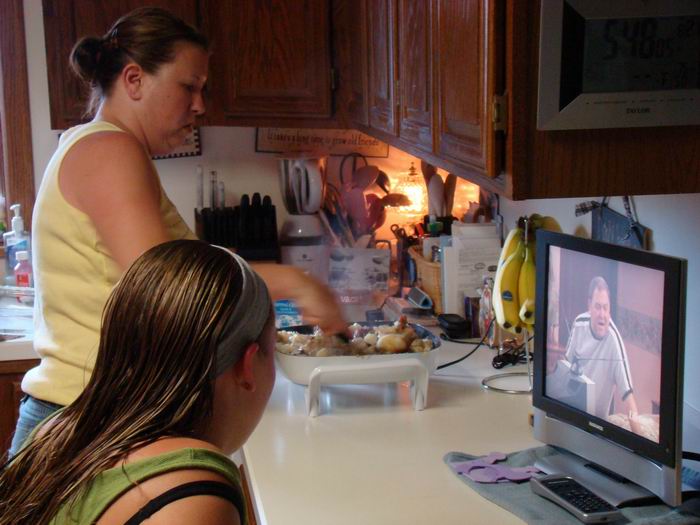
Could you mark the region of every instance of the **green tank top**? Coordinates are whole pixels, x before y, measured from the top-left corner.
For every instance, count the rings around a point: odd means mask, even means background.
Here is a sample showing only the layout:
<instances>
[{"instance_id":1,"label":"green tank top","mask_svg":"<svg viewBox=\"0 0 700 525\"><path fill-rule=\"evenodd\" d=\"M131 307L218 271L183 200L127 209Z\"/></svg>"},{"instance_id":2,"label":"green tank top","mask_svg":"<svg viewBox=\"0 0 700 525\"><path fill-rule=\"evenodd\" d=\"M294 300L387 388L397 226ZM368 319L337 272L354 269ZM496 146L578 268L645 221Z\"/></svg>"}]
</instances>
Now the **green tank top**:
<instances>
[{"instance_id":1,"label":"green tank top","mask_svg":"<svg viewBox=\"0 0 700 525\"><path fill-rule=\"evenodd\" d=\"M63 505L49 525L86 525L95 523L99 518L116 499L138 483L158 475L177 470L188 469L202 469L215 472L223 476L239 493L242 501L244 501L238 467L227 457L211 450L195 448L185 448L130 463L126 465L109 469L101 473L73 505ZM241 524L247 524L248 520L245 508L239 509Z\"/></svg>"}]
</instances>

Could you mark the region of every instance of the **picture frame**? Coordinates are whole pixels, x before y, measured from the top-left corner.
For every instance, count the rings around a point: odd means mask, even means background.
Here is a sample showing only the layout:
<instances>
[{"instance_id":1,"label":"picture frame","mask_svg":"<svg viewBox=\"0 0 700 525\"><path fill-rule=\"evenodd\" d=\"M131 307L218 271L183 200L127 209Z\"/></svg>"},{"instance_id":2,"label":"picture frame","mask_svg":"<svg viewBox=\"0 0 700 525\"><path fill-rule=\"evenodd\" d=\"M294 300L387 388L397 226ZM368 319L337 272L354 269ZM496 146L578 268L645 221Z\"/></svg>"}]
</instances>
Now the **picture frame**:
<instances>
[{"instance_id":1,"label":"picture frame","mask_svg":"<svg viewBox=\"0 0 700 525\"><path fill-rule=\"evenodd\" d=\"M196 156L201 156L202 152L201 144L200 131L198 127L194 127L188 136L185 144L177 148L168 154L151 156L153 160L158 160Z\"/></svg>"},{"instance_id":2,"label":"picture frame","mask_svg":"<svg viewBox=\"0 0 700 525\"><path fill-rule=\"evenodd\" d=\"M255 145L255 151L259 153L267 153L284 154L306 152L323 152L324 155L343 156L353 152L360 153L366 157L385 158L389 156L389 144L367 135L357 130L347 129L307 129L285 128L256 128Z\"/></svg>"}]
</instances>

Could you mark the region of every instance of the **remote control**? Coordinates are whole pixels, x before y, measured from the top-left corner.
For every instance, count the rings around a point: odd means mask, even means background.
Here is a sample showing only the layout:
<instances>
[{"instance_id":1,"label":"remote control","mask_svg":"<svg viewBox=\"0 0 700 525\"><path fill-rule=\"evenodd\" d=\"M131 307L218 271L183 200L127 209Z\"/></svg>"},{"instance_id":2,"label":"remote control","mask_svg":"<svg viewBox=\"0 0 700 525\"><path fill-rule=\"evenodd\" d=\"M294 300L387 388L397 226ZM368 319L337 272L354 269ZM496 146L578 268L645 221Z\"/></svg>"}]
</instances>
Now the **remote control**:
<instances>
[{"instance_id":1,"label":"remote control","mask_svg":"<svg viewBox=\"0 0 700 525\"><path fill-rule=\"evenodd\" d=\"M612 522L620 519L624 516L618 509L604 500L572 478L561 474L553 474L537 478L531 478L530 483L533 492L554 502L572 514L583 523L601 523Z\"/></svg>"}]
</instances>

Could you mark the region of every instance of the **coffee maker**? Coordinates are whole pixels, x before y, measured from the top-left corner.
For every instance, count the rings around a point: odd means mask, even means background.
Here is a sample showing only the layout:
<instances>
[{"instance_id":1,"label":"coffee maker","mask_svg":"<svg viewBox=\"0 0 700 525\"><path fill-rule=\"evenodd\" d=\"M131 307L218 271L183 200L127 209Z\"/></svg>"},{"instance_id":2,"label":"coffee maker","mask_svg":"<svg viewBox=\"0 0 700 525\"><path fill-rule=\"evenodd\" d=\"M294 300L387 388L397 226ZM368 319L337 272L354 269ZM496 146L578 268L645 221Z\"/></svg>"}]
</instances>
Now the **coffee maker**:
<instances>
[{"instance_id":1,"label":"coffee maker","mask_svg":"<svg viewBox=\"0 0 700 525\"><path fill-rule=\"evenodd\" d=\"M323 204L325 181L326 158L302 155L288 156L279 159L281 193L285 207L290 214L280 230L280 246L282 263L296 266L323 281L327 281L329 248L324 229L318 214Z\"/></svg>"}]
</instances>

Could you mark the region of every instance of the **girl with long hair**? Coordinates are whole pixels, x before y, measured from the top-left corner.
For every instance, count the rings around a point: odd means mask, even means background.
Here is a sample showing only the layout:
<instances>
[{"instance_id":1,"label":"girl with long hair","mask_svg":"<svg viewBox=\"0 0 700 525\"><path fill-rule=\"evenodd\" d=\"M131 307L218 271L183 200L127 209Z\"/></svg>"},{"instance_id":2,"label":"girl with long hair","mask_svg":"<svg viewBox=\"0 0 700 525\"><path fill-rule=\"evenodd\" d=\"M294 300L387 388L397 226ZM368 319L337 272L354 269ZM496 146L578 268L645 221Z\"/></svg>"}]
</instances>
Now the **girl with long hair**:
<instances>
[{"instance_id":1,"label":"girl with long hair","mask_svg":"<svg viewBox=\"0 0 700 525\"><path fill-rule=\"evenodd\" d=\"M37 423L62 406L68 405L79 396L92 372L100 327L100 314L112 288L126 268L148 248L172 239L195 238L162 188L151 156L170 152L182 144L205 109L203 92L207 78L209 53L207 39L196 30L164 9L144 7L123 16L101 37L83 37L71 52L71 66L91 90L89 113L93 120L65 131L44 173L34 208L32 237L34 278L36 287L34 346L42 361L25 375L21 387L25 393L10 454L14 454ZM306 321L332 332L344 329L345 324L333 294L317 280L290 266L265 264L254 266L269 287L272 298L294 299Z\"/></svg>"},{"instance_id":2,"label":"girl with long hair","mask_svg":"<svg viewBox=\"0 0 700 525\"><path fill-rule=\"evenodd\" d=\"M145 252L125 273L110 296L105 309L95 368L85 389L76 400L49 419L6 466L0 476L0 524L136 524L152 515L150 523L233 524L246 521L238 470L226 456L241 446L257 424L274 385L274 318L267 288L258 275L241 259L224 250L198 241L181 240L164 243Z\"/></svg>"}]
</instances>

